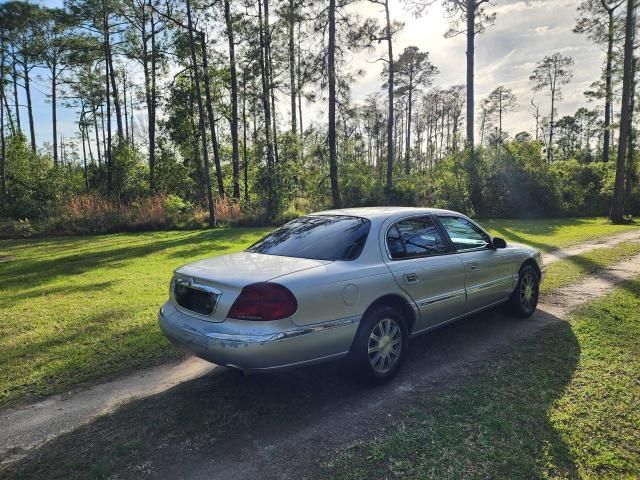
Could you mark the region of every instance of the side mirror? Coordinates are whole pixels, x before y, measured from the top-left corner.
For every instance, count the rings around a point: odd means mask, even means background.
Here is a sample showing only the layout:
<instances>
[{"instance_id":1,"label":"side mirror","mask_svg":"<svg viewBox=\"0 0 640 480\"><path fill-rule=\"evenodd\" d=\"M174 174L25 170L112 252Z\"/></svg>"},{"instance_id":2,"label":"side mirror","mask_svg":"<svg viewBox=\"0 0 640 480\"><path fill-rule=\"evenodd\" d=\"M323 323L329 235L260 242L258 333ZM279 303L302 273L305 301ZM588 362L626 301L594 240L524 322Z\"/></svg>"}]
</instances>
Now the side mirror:
<instances>
[{"instance_id":1,"label":"side mirror","mask_svg":"<svg viewBox=\"0 0 640 480\"><path fill-rule=\"evenodd\" d=\"M507 244L505 240L499 237L493 237L492 242L492 244L495 249L499 249L506 248Z\"/></svg>"}]
</instances>

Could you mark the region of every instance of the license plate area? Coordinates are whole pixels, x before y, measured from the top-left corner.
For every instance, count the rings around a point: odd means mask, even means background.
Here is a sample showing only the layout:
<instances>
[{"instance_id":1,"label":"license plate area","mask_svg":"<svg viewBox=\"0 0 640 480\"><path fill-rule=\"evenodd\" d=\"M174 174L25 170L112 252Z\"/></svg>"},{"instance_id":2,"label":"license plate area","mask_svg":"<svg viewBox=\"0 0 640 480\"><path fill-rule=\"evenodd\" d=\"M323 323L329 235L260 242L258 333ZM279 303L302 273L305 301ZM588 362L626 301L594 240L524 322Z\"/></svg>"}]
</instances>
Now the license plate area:
<instances>
[{"instance_id":1,"label":"license plate area","mask_svg":"<svg viewBox=\"0 0 640 480\"><path fill-rule=\"evenodd\" d=\"M184 309L192 311L201 315L211 315L215 310L221 292L214 288L206 285L200 284L192 280L176 279L173 291L175 300L178 305Z\"/></svg>"}]
</instances>

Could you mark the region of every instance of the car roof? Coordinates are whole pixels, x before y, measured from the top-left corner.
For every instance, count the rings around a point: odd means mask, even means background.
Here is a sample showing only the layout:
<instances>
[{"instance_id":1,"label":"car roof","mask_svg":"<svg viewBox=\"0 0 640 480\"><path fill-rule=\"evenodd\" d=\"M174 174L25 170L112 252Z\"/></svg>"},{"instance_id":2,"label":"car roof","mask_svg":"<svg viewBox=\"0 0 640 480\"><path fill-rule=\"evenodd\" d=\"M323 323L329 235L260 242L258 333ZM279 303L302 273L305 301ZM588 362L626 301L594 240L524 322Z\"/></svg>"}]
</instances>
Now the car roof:
<instances>
[{"instance_id":1,"label":"car roof","mask_svg":"<svg viewBox=\"0 0 640 480\"><path fill-rule=\"evenodd\" d=\"M309 215L342 215L360 217L372 220L380 220L388 218L392 216L407 214L407 215L426 214L451 214L462 215L457 212L448 210L429 208L410 207L390 206L382 206L378 207L370 207L350 208L338 209L315 212Z\"/></svg>"}]
</instances>

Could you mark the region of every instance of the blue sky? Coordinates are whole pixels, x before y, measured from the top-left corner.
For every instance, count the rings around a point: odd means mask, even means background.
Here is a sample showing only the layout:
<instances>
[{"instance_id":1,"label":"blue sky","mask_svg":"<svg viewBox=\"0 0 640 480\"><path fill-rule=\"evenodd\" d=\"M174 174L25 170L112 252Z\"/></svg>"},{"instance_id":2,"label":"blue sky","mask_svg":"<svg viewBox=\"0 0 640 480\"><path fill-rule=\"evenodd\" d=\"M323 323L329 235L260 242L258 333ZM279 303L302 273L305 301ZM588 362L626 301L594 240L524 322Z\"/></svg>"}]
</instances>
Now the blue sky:
<instances>
[{"instance_id":1,"label":"blue sky","mask_svg":"<svg viewBox=\"0 0 640 480\"><path fill-rule=\"evenodd\" d=\"M584 37L571 32L576 20L577 0L496 0L494 10L497 14L496 23L476 39L476 94L478 102L495 87L501 84L513 89L519 100L519 107L505 119L506 130L512 135L522 130L533 130L533 121L527 110L528 103L533 96L528 78L536 62L553 51L560 51L575 58L574 79L564 90L564 99L557 109L560 114L570 114L586 103L582 93L598 75L603 59L603 52ZM448 28L440 4L434 5L426 17L416 18L409 14L401 0L391 0L391 13L393 18L405 22L405 27L397 36L394 52L399 53L408 45L415 45L430 52L432 61L441 71L435 83L444 87L465 82L465 40L463 36L446 40L443 35ZM47 99L48 88L45 71L36 69L32 90L37 141L40 146L51 142L51 106ZM383 53L381 45L379 51L354 54L351 60L352 66L365 69L365 75L357 80L353 88L353 97L356 101L381 88L380 72L381 64L372 61ZM66 137L77 135L76 112L59 106L59 133ZM380 6L362 1L353 8L362 16L380 16ZM325 119L325 106L320 104L305 106L306 118ZM544 115L548 114L548 99L542 92L535 95ZM287 101L282 101L278 108L284 122L287 117ZM60 6L63 2L56 0L38 2L47 6ZM23 128L27 126L25 109L22 113ZM143 118L142 112L137 112L141 122ZM25 102L21 89L21 104Z\"/></svg>"}]
</instances>

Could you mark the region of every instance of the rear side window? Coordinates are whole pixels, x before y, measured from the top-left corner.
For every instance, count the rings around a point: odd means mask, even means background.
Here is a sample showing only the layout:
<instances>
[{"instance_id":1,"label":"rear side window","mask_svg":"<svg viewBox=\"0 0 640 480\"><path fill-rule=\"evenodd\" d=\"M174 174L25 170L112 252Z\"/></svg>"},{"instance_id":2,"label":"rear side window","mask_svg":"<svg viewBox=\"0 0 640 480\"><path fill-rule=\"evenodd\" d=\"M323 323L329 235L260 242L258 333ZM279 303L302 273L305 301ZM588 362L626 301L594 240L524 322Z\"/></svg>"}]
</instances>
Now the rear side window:
<instances>
[{"instance_id":1,"label":"rear side window","mask_svg":"<svg viewBox=\"0 0 640 480\"><path fill-rule=\"evenodd\" d=\"M457 251L486 248L490 246L491 240L489 236L474 224L463 218L451 216L440 216L439 219L449 236L453 244Z\"/></svg>"},{"instance_id":2,"label":"rear side window","mask_svg":"<svg viewBox=\"0 0 640 480\"><path fill-rule=\"evenodd\" d=\"M427 216L407 219L399 221L389 228L386 239L389 252L392 259L403 259L435 255L445 253L448 251L447 247L431 218Z\"/></svg>"},{"instance_id":3,"label":"rear side window","mask_svg":"<svg viewBox=\"0 0 640 480\"><path fill-rule=\"evenodd\" d=\"M246 250L249 252L321 260L353 260L359 257L368 236L370 228L370 221L364 218L339 215L310 215L293 220L265 237Z\"/></svg>"}]
</instances>

